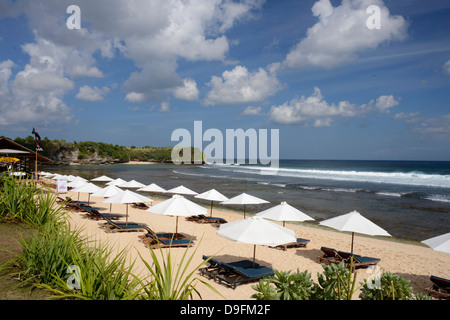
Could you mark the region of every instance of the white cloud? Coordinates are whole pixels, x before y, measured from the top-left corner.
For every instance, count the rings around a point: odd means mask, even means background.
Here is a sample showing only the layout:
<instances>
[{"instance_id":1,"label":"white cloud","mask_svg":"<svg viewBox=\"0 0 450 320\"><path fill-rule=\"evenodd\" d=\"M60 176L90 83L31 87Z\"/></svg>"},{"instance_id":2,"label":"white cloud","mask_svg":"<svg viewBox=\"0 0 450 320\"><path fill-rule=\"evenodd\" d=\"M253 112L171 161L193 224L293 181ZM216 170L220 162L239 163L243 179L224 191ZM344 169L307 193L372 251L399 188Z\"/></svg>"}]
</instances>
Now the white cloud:
<instances>
[{"instance_id":1,"label":"white cloud","mask_svg":"<svg viewBox=\"0 0 450 320\"><path fill-rule=\"evenodd\" d=\"M399 103L392 94L388 96L381 96L378 98L377 99L375 105L377 109L378 109L380 113L389 113L389 109L398 105Z\"/></svg>"},{"instance_id":2,"label":"white cloud","mask_svg":"<svg viewBox=\"0 0 450 320\"><path fill-rule=\"evenodd\" d=\"M335 67L356 57L356 53L375 48L383 42L404 39L407 33L407 24L404 18L400 16L392 16L382 0L343 0L339 6L333 7L329 0L319 0L312 7L313 14L319 21L313 26L308 29L306 37L291 50L282 65L288 68L303 68L309 66L329 68ZM377 5L381 10L381 29L369 29L365 23L370 16L366 11L370 5Z\"/></svg>"},{"instance_id":3,"label":"white cloud","mask_svg":"<svg viewBox=\"0 0 450 320\"><path fill-rule=\"evenodd\" d=\"M11 69L12 65L12 61L8 60L1 63L1 72L0 93L2 97L0 107L0 124L5 125L13 125L29 123L37 123L45 125L51 123L59 123L69 121L72 116L69 108L63 101L64 95L74 87L74 82L65 76L63 61L60 54L65 50L59 50L50 42L39 38L36 43L23 45L23 49L30 57L29 63L20 71L14 77Z\"/></svg>"},{"instance_id":4,"label":"white cloud","mask_svg":"<svg viewBox=\"0 0 450 320\"><path fill-rule=\"evenodd\" d=\"M443 69L446 74L450 75L450 60L449 60L443 65Z\"/></svg>"},{"instance_id":5,"label":"white cloud","mask_svg":"<svg viewBox=\"0 0 450 320\"><path fill-rule=\"evenodd\" d=\"M80 77L102 78L106 76L97 64L97 58L112 59L117 52L132 61L137 68L123 84L126 101L137 103L152 101L162 102L171 94L178 99L197 100L199 94L196 82L192 79L182 79L178 74L178 60L183 59L191 61L226 61L230 45L225 33L237 22L249 18L262 7L264 0L244 0L237 2L230 0L154 0L150 1L134 0L80 0L76 3L81 9L81 30L69 30L65 27L66 9L72 3L68 0L56 0L36 1L21 0L14 2L1 3L0 18L7 16L16 17L23 13L35 38L34 42L23 46L23 50L30 55L30 65L35 65L34 59L46 56L54 59L52 65L56 68L52 71L35 68L36 74L28 76L29 91L40 92L42 99L58 98L56 104L65 109L61 119L66 119L71 110L61 102L65 95L74 86L73 79ZM21 97L17 90L8 90L11 99L20 101ZM51 84L55 86L54 90L43 93ZM6 119L8 112L1 115L2 119ZM79 92L79 97L84 97L83 92ZM32 105L40 99L34 99Z\"/></svg>"},{"instance_id":6,"label":"white cloud","mask_svg":"<svg viewBox=\"0 0 450 320\"><path fill-rule=\"evenodd\" d=\"M262 108L261 107L257 107L249 106L241 113L241 115L248 116L257 116L262 115L261 110L262 112Z\"/></svg>"},{"instance_id":7,"label":"white cloud","mask_svg":"<svg viewBox=\"0 0 450 320\"><path fill-rule=\"evenodd\" d=\"M414 131L418 132L422 134L429 134L437 139L442 140L450 140L450 114L446 114L438 118L433 118L425 119L421 124L414 128Z\"/></svg>"},{"instance_id":8,"label":"white cloud","mask_svg":"<svg viewBox=\"0 0 450 320\"><path fill-rule=\"evenodd\" d=\"M170 106L168 101L163 101L165 102L161 102L161 107L159 111L162 112L170 112Z\"/></svg>"},{"instance_id":9,"label":"white cloud","mask_svg":"<svg viewBox=\"0 0 450 320\"><path fill-rule=\"evenodd\" d=\"M393 96L380 96L376 101L372 100L367 104L359 105L353 104L348 101L341 101L337 104L327 102L324 98L319 88L315 87L312 95L308 97L295 98L290 101L278 106L273 105L269 113L269 118L276 123L287 124L298 124L316 127L332 126L335 118L352 118L362 116L369 113L376 112L384 113L390 108L399 104Z\"/></svg>"},{"instance_id":10,"label":"white cloud","mask_svg":"<svg viewBox=\"0 0 450 320\"><path fill-rule=\"evenodd\" d=\"M96 87L92 88L86 85L86 86L81 87L77 95L76 94L76 98L80 100L94 102L103 101L105 96L110 92L110 89L107 87L100 88Z\"/></svg>"},{"instance_id":11,"label":"white cloud","mask_svg":"<svg viewBox=\"0 0 450 320\"><path fill-rule=\"evenodd\" d=\"M197 88L197 83L192 79L184 79L183 81L183 85L175 88L173 91L174 96L179 99L191 101L198 100L199 92Z\"/></svg>"},{"instance_id":12,"label":"white cloud","mask_svg":"<svg viewBox=\"0 0 450 320\"><path fill-rule=\"evenodd\" d=\"M261 68L254 72L249 72L244 66L236 66L233 70L223 72L222 77L213 76L208 84L211 88L204 102L207 105L216 105L218 104L233 105L252 102L261 102L265 100L270 96L274 94L282 88L282 86L275 74L266 71L265 69Z\"/></svg>"}]
</instances>

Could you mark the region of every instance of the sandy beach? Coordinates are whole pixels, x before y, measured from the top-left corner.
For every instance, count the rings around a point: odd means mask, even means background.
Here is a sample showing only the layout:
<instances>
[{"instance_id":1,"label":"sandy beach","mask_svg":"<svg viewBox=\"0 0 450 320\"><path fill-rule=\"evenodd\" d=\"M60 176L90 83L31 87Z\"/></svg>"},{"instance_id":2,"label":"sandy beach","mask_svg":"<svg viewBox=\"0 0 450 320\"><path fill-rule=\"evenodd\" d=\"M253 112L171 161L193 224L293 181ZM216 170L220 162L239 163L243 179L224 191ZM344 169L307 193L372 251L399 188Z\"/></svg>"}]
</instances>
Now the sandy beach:
<instances>
[{"instance_id":1,"label":"sandy beach","mask_svg":"<svg viewBox=\"0 0 450 320\"><path fill-rule=\"evenodd\" d=\"M425 293L425 289L431 286L430 274L450 279L450 254L434 251L429 247L397 241L387 238L379 238L355 235L354 253L380 258L378 266L382 269L404 277L411 282L414 293ZM295 231L296 236L311 240L305 248L290 248L285 251L263 246L256 246L256 263L283 271L292 270L309 271L316 282L318 273L324 271L318 260L323 254L320 248L324 246L350 252L351 235L317 227L286 223L286 227ZM253 245L236 243L216 235L218 228L210 224L201 224L185 220L185 218L179 217L178 231L194 241L194 245L188 249L188 255L195 254L191 266L193 268L202 262L202 255L215 255L217 259L228 262L244 259L251 259L253 255ZM119 251L126 248L131 262L136 259L136 274L148 275L140 256L147 261L151 262L149 249L137 237L145 232L124 232L108 233L100 227L105 221L96 221L85 218L85 213L69 212L69 222L75 228L83 228L82 234L92 239L108 243ZM250 284L241 285L234 289L205 278L196 271L196 276L212 285L221 295L214 292L198 281L197 288L201 294L202 299L213 300L221 299L248 300L255 293ZM162 216L128 206L129 221L146 224L156 232L175 232L176 217ZM229 222L242 219L242 215L231 209L214 208L213 216L221 217ZM109 213L109 204L102 203L103 198L90 197L91 205L102 208L101 212ZM124 204L112 204L112 212L125 215L121 220L125 221L126 208ZM186 248L172 248L171 253L177 264L186 250ZM357 284L370 276L366 269L357 269ZM79 193L68 192L60 197L71 196L77 198ZM87 200L88 195L81 193L80 200ZM151 204L155 204L165 199L157 199ZM353 298L358 299L359 292ZM169 250L163 249L165 253Z\"/></svg>"}]
</instances>

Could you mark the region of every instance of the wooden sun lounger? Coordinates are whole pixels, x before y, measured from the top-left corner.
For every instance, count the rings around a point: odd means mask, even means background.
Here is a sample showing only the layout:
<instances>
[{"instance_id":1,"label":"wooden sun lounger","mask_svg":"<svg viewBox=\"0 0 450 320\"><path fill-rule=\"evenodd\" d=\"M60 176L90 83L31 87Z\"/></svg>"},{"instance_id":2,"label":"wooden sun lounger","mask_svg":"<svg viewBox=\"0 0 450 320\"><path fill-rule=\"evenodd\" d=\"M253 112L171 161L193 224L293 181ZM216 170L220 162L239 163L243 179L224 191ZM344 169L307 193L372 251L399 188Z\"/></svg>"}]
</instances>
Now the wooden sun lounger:
<instances>
[{"instance_id":1,"label":"wooden sun lounger","mask_svg":"<svg viewBox=\"0 0 450 320\"><path fill-rule=\"evenodd\" d=\"M228 263L220 262L214 259L209 259L210 264L207 267L199 269L200 273L206 277L212 278L219 283L224 283L228 286L234 289L239 285L258 281L260 279L274 275L272 268L260 265L249 260L242 260ZM204 260L209 258L203 255Z\"/></svg>"},{"instance_id":2,"label":"wooden sun lounger","mask_svg":"<svg viewBox=\"0 0 450 320\"><path fill-rule=\"evenodd\" d=\"M339 256L341 256L344 260L347 265L350 266L351 262L351 258L353 258L353 264L352 262L353 270L353 271L358 268L366 268L372 265L376 265L381 259L372 257L362 256L346 252L340 251L338 251Z\"/></svg>"},{"instance_id":3,"label":"wooden sun lounger","mask_svg":"<svg viewBox=\"0 0 450 320\"><path fill-rule=\"evenodd\" d=\"M433 284L431 287L426 289L428 295L441 299L446 299L450 300L450 279L446 279L432 275L431 274L430 279Z\"/></svg>"},{"instance_id":4,"label":"wooden sun lounger","mask_svg":"<svg viewBox=\"0 0 450 320\"><path fill-rule=\"evenodd\" d=\"M147 227L141 224L139 224L132 222L127 222L129 223L123 222L114 222L110 219L106 217L103 218L108 222L103 226L107 229L107 232L125 232L142 231L146 230Z\"/></svg>"},{"instance_id":5,"label":"wooden sun lounger","mask_svg":"<svg viewBox=\"0 0 450 320\"><path fill-rule=\"evenodd\" d=\"M273 248L280 249L285 251L288 249L286 248L291 248L306 247L310 240L299 238L298 237L296 242L294 242L290 243L272 247Z\"/></svg>"},{"instance_id":6,"label":"wooden sun lounger","mask_svg":"<svg viewBox=\"0 0 450 320\"><path fill-rule=\"evenodd\" d=\"M143 241L146 246L151 248L154 249L162 248L181 247L188 247L192 245L194 243L190 240L186 239L164 239L156 237L146 237Z\"/></svg>"},{"instance_id":7,"label":"wooden sun lounger","mask_svg":"<svg viewBox=\"0 0 450 320\"><path fill-rule=\"evenodd\" d=\"M145 210L149 208L149 206L143 203L133 203L131 206L134 208L141 209Z\"/></svg>"},{"instance_id":8,"label":"wooden sun lounger","mask_svg":"<svg viewBox=\"0 0 450 320\"><path fill-rule=\"evenodd\" d=\"M325 254L323 256L319 258L319 263L325 263L327 264L332 263L339 263L344 259L337 253L339 252L335 249L326 247L321 247L321 251Z\"/></svg>"},{"instance_id":9,"label":"wooden sun lounger","mask_svg":"<svg viewBox=\"0 0 450 320\"><path fill-rule=\"evenodd\" d=\"M101 213L96 209L90 208L86 208L85 211L87 212L85 216L90 219L99 221L98 220L107 218L113 220L117 220L121 218L123 216L119 214L113 214Z\"/></svg>"},{"instance_id":10,"label":"wooden sun lounger","mask_svg":"<svg viewBox=\"0 0 450 320\"><path fill-rule=\"evenodd\" d=\"M202 275L210 279L212 278L215 282L216 280L216 276L226 271L225 270L222 266L220 262L213 258L203 255L203 260L207 260L207 265L204 267L198 269L201 275Z\"/></svg>"},{"instance_id":11,"label":"wooden sun lounger","mask_svg":"<svg viewBox=\"0 0 450 320\"><path fill-rule=\"evenodd\" d=\"M221 223L226 223L228 222L224 219L219 217L208 217L204 215L198 215L196 216L187 217L186 219L187 221L191 221L199 223L216 223L223 224Z\"/></svg>"},{"instance_id":12,"label":"wooden sun lounger","mask_svg":"<svg viewBox=\"0 0 450 320\"><path fill-rule=\"evenodd\" d=\"M138 237L144 240L146 240L147 238L151 238L166 239L164 240L171 239L178 240L186 238L186 236L180 233L157 233L148 227L145 229L148 231L147 234L143 235L139 235Z\"/></svg>"}]
</instances>

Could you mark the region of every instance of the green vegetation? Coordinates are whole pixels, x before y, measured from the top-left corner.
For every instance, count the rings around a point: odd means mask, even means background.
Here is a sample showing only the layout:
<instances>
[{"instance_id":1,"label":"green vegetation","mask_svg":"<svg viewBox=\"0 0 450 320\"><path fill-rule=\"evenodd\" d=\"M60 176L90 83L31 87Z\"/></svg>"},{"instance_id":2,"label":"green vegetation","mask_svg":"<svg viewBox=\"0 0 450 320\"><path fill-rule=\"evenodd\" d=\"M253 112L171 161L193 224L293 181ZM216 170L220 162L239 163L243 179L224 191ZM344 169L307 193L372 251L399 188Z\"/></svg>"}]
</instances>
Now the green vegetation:
<instances>
[{"instance_id":1,"label":"green vegetation","mask_svg":"<svg viewBox=\"0 0 450 320\"><path fill-rule=\"evenodd\" d=\"M203 282L193 276L201 265L193 269L189 268L195 252L189 258L186 251L178 267L172 260L170 252L166 255L162 254L159 260L151 248L152 264L143 260L151 275L142 280L132 273L134 262L129 262L124 250L116 254L110 245L91 241L81 235L81 230L72 230L67 222L65 212L60 205L55 204L56 196L47 190L35 187L31 181L22 181L6 176L0 176L0 219L2 227L7 224L25 224L29 227L19 240L20 249L5 251L8 259L4 259L2 254L0 261L0 280L10 284L14 278L20 281L16 287L41 289L44 293L41 297L56 299L102 300L141 300L146 299L157 300L168 299L179 300L192 299L195 294L201 298L196 288L197 281ZM0 295L16 297L1 282ZM205 283L209 288L214 289Z\"/></svg>"},{"instance_id":2,"label":"green vegetation","mask_svg":"<svg viewBox=\"0 0 450 320\"><path fill-rule=\"evenodd\" d=\"M155 147L147 146L139 148L134 146L129 147L110 144L99 142L85 141L87 142L67 142L64 140L50 140L46 137L41 140L41 146L44 150L39 153L50 159L55 159L58 152L65 151L79 151L78 160L82 160L94 155L117 162L140 161L171 162L172 147ZM29 136L25 138L16 137L13 141L33 150L35 149L36 143L33 136ZM191 153L193 158L194 153L193 150Z\"/></svg>"},{"instance_id":3,"label":"green vegetation","mask_svg":"<svg viewBox=\"0 0 450 320\"><path fill-rule=\"evenodd\" d=\"M411 287L409 281L400 276L387 272L383 272L381 276L375 274L376 277L365 279L358 289L355 287L357 274L349 271L352 267L348 268L343 261L339 264L332 264L328 265L322 264L323 272L318 274L318 283L314 283L311 279L311 274L306 271L293 273L274 270L274 276L261 279L257 285L251 287L257 292L251 296L258 300L351 300L360 287L361 291L359 297L362 300L431 300L431 297L420 294L413 296Z\"/></svg>"}]
</instances>

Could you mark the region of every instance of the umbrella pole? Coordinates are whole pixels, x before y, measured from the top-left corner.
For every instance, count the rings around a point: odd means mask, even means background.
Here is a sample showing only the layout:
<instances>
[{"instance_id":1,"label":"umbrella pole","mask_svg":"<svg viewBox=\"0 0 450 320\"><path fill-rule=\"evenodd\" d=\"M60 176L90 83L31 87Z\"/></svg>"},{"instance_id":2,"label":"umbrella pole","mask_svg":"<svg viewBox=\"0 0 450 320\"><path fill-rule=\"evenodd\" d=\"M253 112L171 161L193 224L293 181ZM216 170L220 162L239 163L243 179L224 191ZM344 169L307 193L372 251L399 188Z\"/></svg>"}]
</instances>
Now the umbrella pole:
<instances>
[{"instance_id":1,"label":"umbrella pole","mask_svg":"<svg viewBox=\"0 0 450 320\"><path fill-rule=\"evenodd\" d=\"M244 206L244 220L246 218L245 211L245 203Z\"/></svg>"},{"instance_id":2,"label":"umbrella pole","mask_svg":"<svg viewBox=\"0 0 450 320\"><path fill-rule=\"evenodd\" d=\"M352 232L352 239L351 250L351 254L353 254L353 248L354 236L354 232Z\"/></svg>"},{"instance_id":3,"label":"umbrella pole","mask_svg":"<svg viewBox=\"0 0 450 320\"><path fill-rule=\"evenodd\" d=\"M176 235L178 232L178 215L176 218Z\"/></svg>"},{"instance_id":4,"label":"umbrella pole","mask_svg":"<svg viewBox=\"0 0 450 320\"><path fill-rule=\"evenodd\" d=\"M255 266L255 261L256 249L256 245L254 245L254 249L253 260L253 269Z\"/></svg>"},{"instance_id":5,"label":"umbrella pole","mask_svg":"<svg viewBox=\"0 0 450 320\"><path fill-rule=\"evenodd\" d=\"M128 202L126 205L126 226L128 226Z\"/></svg>"},{"instance_id":6,"label":"umbrella pole","mask_svg":"<svg viewBox=\"0 0 450 320\"><path fill-rule=\"evenodd\" d=\"M211 201L210 212L210 217L212 217L212 213L213 201Z\"/></svg>"},{"instance_id":7,"label":"umbrella pole","mask_svg":"<svg viewBox=\"0 0 450 320\"><path fill-rule=\"evenodd\" d=\"M112 211L112 203L110 203L110 214Z\"/></svg>"}]
</instances>

